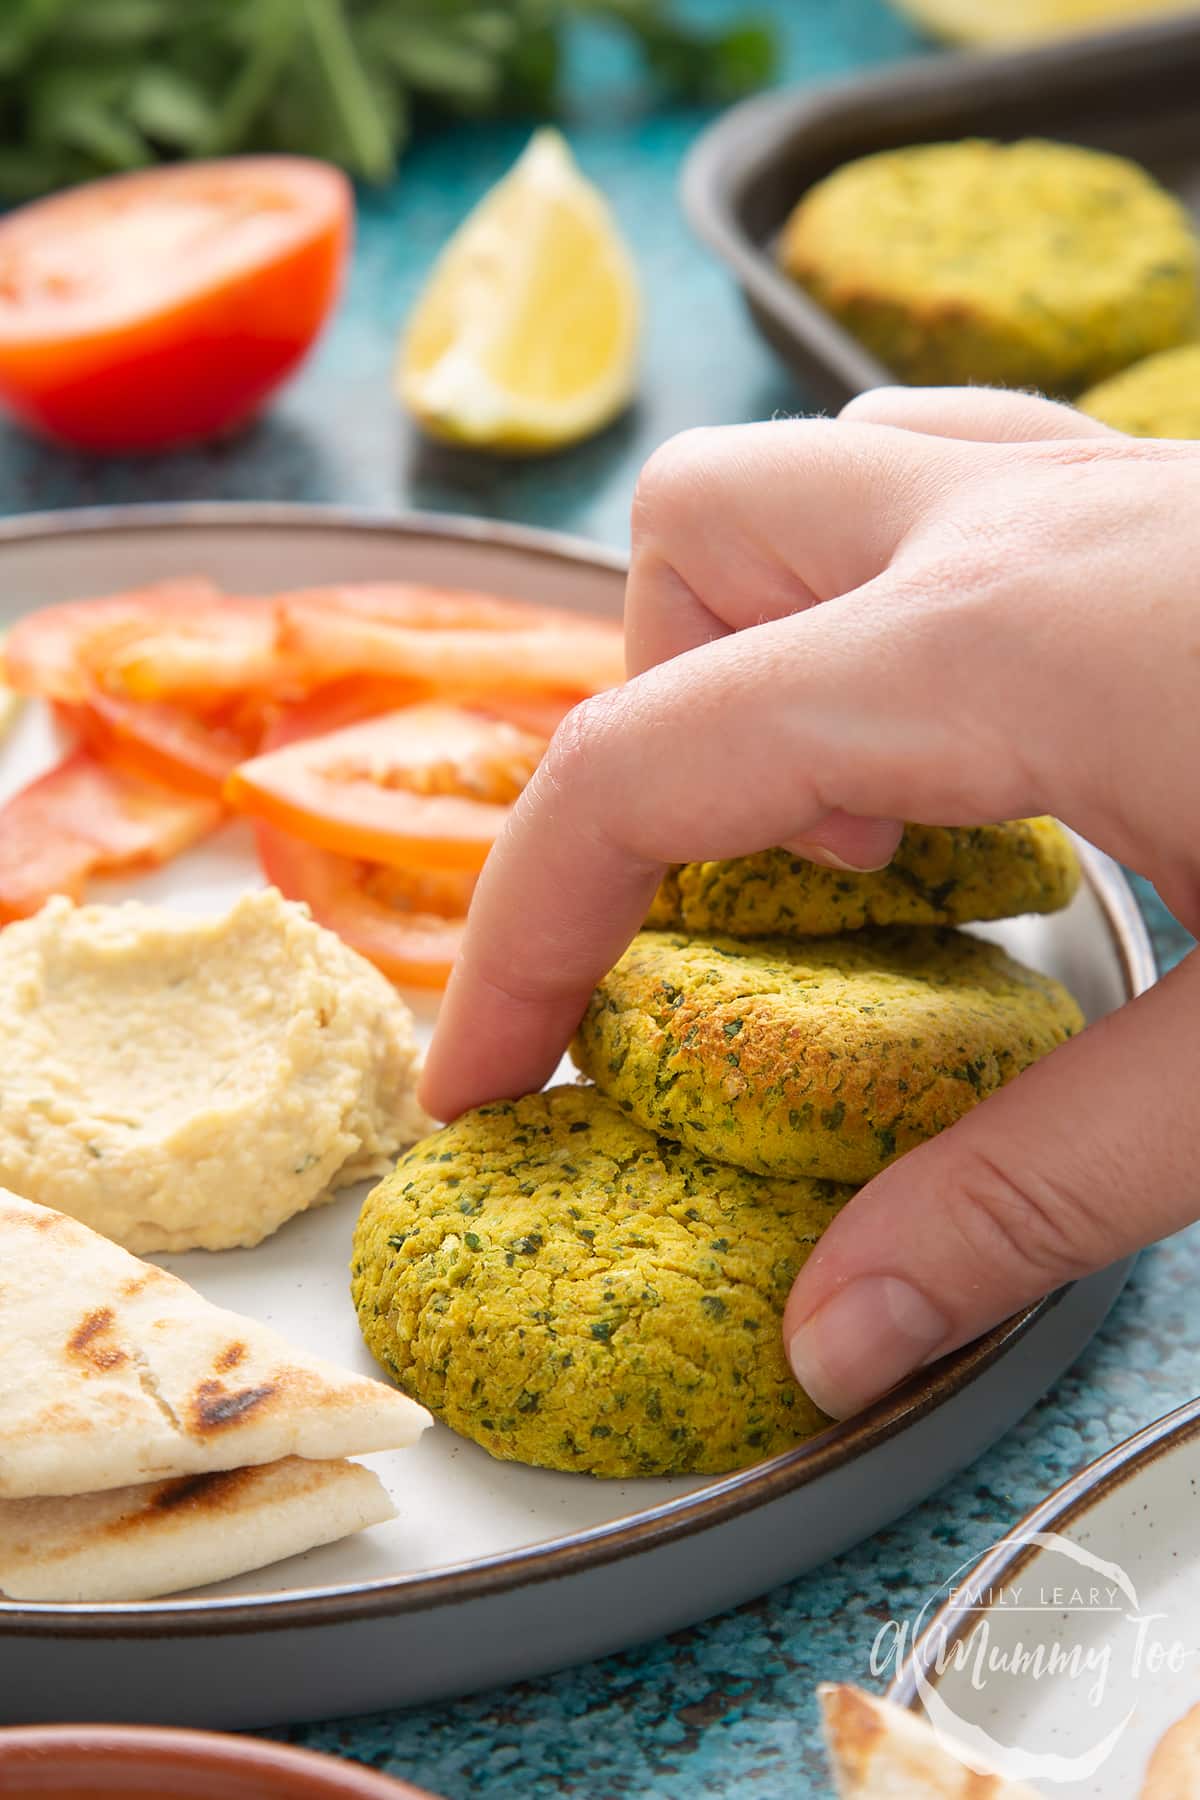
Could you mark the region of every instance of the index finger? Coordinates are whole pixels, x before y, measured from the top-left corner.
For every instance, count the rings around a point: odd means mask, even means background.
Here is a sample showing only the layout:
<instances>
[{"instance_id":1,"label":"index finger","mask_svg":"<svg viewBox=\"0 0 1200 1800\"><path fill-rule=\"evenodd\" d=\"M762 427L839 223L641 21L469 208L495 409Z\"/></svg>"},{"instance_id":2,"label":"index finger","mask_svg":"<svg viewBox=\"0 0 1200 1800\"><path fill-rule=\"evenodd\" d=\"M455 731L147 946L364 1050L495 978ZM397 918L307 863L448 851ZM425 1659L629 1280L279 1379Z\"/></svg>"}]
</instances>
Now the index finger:
<instances>
[{"instance_id":1,"label":"index finger","mask_svg":"<svg viewBox=\"0 0 1200 1800\"><path fill-rule=\"evenodd\" d=\"M632 676L685 651L767 620L784 617L862 584L884 568L920 507L922 490L937 463L912 433L883 426L810 419L687 432L670 441L651 457L641 475L633 507L633 549L625 610L627 672Z\"/></svg>"},{"instance_id":2,"label":"index finger","mask_svg":"<svg viewBox=\"0 0 1200 1800\"><path fill-rule=\"evenodd\" d=\"M1013 711L1013 671L989 644L980 651L996 695L965 685L960 660L947 653L947 612L915 605L902 580L888 576L856 594L696 649L575 710L561 728L485 865L426 1069L423 1097L432 1112L446 1117L486 1100L533 1091L551 1074L601 976L612 966L640 926L666 864L736 856L805 836L837 807L858 818L903 816L948 824L1017 817L1045 809L1023 762L996 755L990 737L963 724L981 705ZM1046 696L1026 683L1030 719L1046 709Z\"/></svg>"},{"instance_id":3,"label":"index finger","mask_svg":"<svg viewBox=\"0 0 1200 1800\"><path fill-rule=\"evenodd\" d=\"M537 1088L554 1067L596 979L621 952L644 916L666 860L674 860L664 840L640 855L606 821L610 799L642 777L616 754L599 775L610 796L579 780L580 767L599 774L597 737L615 748L627 731L637 760L640 730L654 735L655 721L644 717L644 695L627 690L570 720L518 805L479 882L461 953L443 1004L422 1087L432 1112L447 1117L483 1100ZM930 458L911 434L807 420L686 434L663 448L646 467L635 498L630 655L633 670L656 662L645 621L679 601L690 620L683 642L701 645L737 626L789 614L829 594L857 586L883 568L917 512ZM707 613L688 582L703 582L728 596L720 619ZM677 755L688 747L662 742L657 766ZM675 654L680 645L677 623L663 621Z\"/></svg>"}]
</instances>

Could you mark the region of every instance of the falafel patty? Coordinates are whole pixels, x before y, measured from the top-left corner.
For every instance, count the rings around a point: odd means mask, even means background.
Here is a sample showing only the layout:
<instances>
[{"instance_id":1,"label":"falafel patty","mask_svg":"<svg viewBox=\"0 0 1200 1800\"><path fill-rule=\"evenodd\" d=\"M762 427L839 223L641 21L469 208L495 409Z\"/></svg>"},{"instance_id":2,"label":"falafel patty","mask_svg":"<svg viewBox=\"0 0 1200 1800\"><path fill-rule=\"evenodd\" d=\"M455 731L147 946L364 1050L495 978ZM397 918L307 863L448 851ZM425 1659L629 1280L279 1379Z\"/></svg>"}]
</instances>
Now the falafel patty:
<instances>
[{"instance_id":1,"label":"falafel patty","mask_svg":"<svg viewBox=\"0 0 1200 1800\"><path fill-rule=\"evenodd\" d=\"M1072 145L1031 139L1009 144L977 140L905 147L848 163L812 188L794 210L783 232L779 256L782 267L903 380L917 384L992 382L1072 394L1151 354L1194 336L1200 283L1200 247L1185 209L1142 168L1121 157Z\"/></svg>"},{"instance_id":2,"label":"falafel patty","mask_svg":"<svg viewBox=\"0 0 1200 1800\"><path fill-rule=\"evenodd\" d=\"M983 1098L1083 1027L1079 1006L1058 982L1015 961L997 946L951 929L893 926L824 939L751 941L644 931L596 989L571 1050L576 1064L645 1128L671 1134L694 1151L760 1174L865 1182L909 1149L953 1123Z\"/></svg>"},{"instance_id":3,"label":"falafel patty","mask_svg":"<svg viewBox=\"0 0 1200 1800\"><path fill-rule=\"evenodd\" d=\"M366 1342L386 1372L457 1431L503 1459L606 1477L725 1472L788 1448L829 1423L794 1381L785 1358L779 1325L791 1283L818 1238L854 1190L830 1182L765 1180L709 1160L642 1129L592 1087L570 1086L476 1109L408 1151L366 1200L353 1241L352 1294Z\"/></svg>"},{"instance_id":4,"label":"falafel patty","mask_svg":"<svg viewBox=\"0 0 1200 1800\"><path fill-rule=\"evenodd\" d=\"M1190 344L1149 357L1089 390L1077 402L1080 410L1110 427L1134 436L1174 439L1200 439L1200 344Z\"/></svg>"},{"instance_id":5,"label":"falafel patty","mask_svg":"<svg viewBox=\"0 0 1200 1800\"><path fill-rule=\"evenodd\" d=\"M894 860L883 870L866 873L836 871L776 848L736 859L685 864L672 870L664 880L647 919L648 927L722 933L740 938L831 935L868 926L954 924L1055 911L1068 904L1079 886L1079 865L1068 835L1053 819L1041 818L968 828L907 825Z\"/></svg>"},{"instance_id":6,"label":"falafel patty","mask_svg":"<svg viewBox=\"0 0 1200 1800\"><path fill-rule=\"evenodd\" d=\"M899 9L908 14L926 31L961 45L1003 46L1128 25L1136 19L1186 12L1194 8L1196 0L1003 0L999 5L996 0L898 0Z\"/></svg>"}]
</instances>

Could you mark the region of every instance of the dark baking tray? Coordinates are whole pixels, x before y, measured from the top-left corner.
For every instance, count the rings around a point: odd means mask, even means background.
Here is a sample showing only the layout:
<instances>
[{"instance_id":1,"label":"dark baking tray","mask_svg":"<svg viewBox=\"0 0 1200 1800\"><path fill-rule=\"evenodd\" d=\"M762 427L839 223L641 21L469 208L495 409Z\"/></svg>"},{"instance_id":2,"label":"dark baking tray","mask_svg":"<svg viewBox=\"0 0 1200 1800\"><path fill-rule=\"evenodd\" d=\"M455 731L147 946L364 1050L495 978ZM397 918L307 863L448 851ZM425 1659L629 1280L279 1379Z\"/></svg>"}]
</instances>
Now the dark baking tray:
<instances>
[{"instance_id":1,"label":"dark baking tray","mask_svg":"<svg viewBox=\"0 0 1200 1800\"><path fill-rule=\"evenodd\" d=\"M760 329L822 406L837 407L859 392L899 379L776 267L773 244L790 210L806 189L844 162L872 152L908 144L980 135L1005 140L1034 134L1114 150L1139 160L1200 215L1200 18L1188 17L1012 53L933 54L842 84L765 94L733 108L700 138L686 162L682 183L684 206L695 229L733 270Z\"/></svg>"}]
</instances>

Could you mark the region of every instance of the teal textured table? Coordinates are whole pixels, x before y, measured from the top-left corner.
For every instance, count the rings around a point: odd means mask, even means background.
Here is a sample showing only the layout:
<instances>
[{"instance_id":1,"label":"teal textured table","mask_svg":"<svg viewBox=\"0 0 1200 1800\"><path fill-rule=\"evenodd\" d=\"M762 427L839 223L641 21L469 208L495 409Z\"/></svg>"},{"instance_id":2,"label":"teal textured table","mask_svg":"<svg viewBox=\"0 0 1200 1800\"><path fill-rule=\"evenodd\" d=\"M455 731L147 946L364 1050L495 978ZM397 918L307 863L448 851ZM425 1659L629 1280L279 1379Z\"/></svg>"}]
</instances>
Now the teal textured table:
<instances>
[{"instance_id":1,"label":"teal textured table","mask_svg":"<svg viewBox=\"0 0 1200 1800\"><path fill-rule=\"evenodd\" d=\"M823 1569L745 1608L659 1643L553 1677L439 1707L291 1729L293 1739L385 1767L454 1800L618 1800L794 1800L830 1792L817 1735L813 1689L821 1678L867 1681L871 1644L882 1621L913 1616L933 1589L1071 1471L1196 1392L1200 1367L1200 1237L1193 1231L1147 1253L1108 1323L1074 1370L998 1447L899 1524ZM678 163L706 116L692 110L646 112L625 58L601 40L580 43L568 130L583 165L607 190L643 272L648 308L643 396L636 411L594 442L547 462L515 464L430 450L410 432L389 401L387 375L395 332L445 235L519 150L527 130L518 124L450 129L417 145L393 191L362 197L358 246L345 304L316 357L270 418L236 442L168 459L98 464L45 449L0 430L0 511L120 501L216 498L334 501L382 509L414 506L496 515L624 543L634 477L651 448L676 430L803 409L804 399L752 332L728 278L690 238L675 203ZM788 80L814 81L920 48L880 0L757 0L779 22ZM1146 888L1139 889L1165 967L1189 944ZM688 7L696 17L729 18L737 9L732 0Z\"/></svg>"}]
</instances>

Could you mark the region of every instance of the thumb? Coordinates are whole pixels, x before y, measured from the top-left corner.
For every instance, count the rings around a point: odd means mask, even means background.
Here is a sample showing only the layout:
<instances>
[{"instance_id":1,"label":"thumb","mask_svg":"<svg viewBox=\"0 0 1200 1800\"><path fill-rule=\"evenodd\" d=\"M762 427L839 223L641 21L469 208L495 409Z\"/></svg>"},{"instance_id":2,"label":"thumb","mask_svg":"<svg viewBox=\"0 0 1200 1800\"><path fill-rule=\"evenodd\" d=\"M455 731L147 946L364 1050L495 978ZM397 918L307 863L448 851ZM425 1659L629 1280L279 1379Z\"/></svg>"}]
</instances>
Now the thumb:
<instances>
[{"instance_id":1,"label":"thumb","mask_svg":"<svg viewBox=\"0 0 1200 1800\"><path fill-rule=\"evenodd\" d=\"M1200 1039L1200 952L1195 952L1156 987L1058 1049L937 1138L902 1157L855 1196L824 1236L794 1285L784 1316L785 1345L797 1379L818 1405L837 1418L852 1414L915 1370L1070 1280L1095 1271L1200 1216L1200 1123L1195 1100L1195 1068Z\"/></svg>"}]
</instances>

